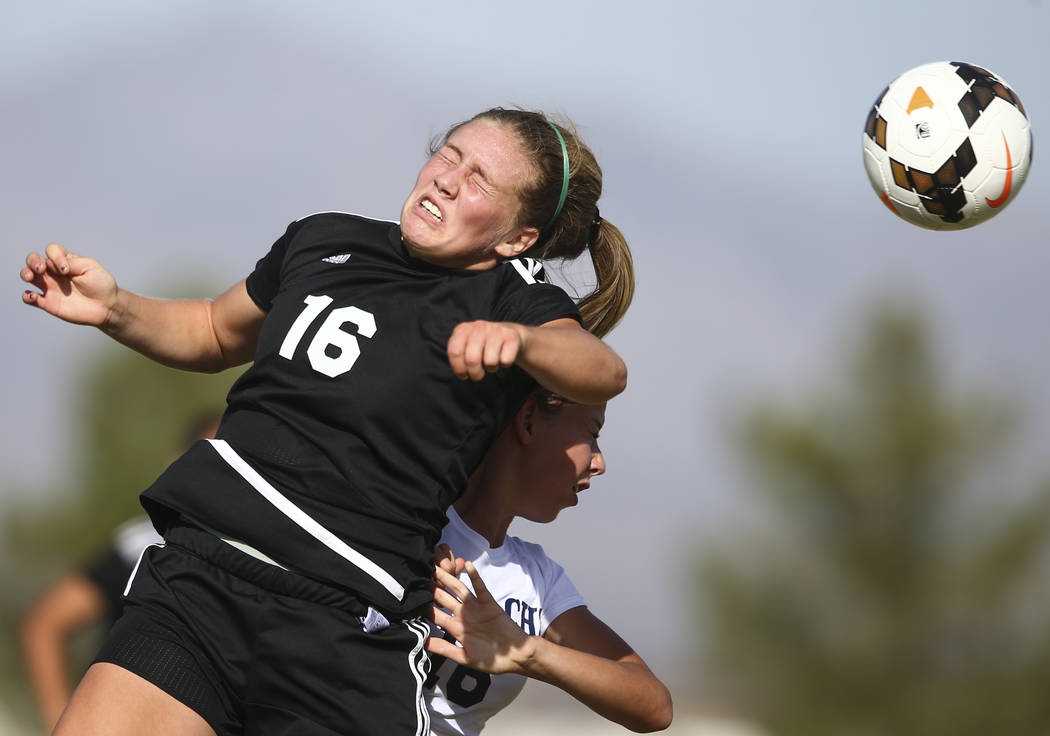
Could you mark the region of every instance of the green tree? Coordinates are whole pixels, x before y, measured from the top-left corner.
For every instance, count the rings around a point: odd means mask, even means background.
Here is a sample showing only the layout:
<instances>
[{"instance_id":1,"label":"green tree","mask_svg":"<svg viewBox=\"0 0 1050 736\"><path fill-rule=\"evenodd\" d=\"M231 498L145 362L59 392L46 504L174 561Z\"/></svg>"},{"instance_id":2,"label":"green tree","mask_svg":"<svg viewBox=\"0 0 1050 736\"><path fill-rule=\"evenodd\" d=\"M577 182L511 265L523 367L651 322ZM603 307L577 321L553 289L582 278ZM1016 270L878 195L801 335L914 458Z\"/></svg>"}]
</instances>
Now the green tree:
<instances>
[{"instance_id":1,"label":"green tree","mask_svg":"<svg viewBox=\"0 0 1050 736\"><path fill-rule=\"evenodd\" d=\"M30 500L6 507L3 524L4 555L0 556L0 583L6 594L0 598L0 624L8 646L0 646L0 692L8 707L28 723L34 718L21 669L16 636L18 620L33 598L61 573L81 566L105 547L115 526L142 511L138 496L184 448L190 426L208 414L219 414L225 406L225 395L241 368L209 376L170 369L114 344L108 344L75 375L77 403L69 408L68 421L75 425L79 444L72 477L61 490L40 488L36 494L20 494ZM87 632L73 647L78 670L82 671L98 642L98 632Z\"/></svg>"},{"instance_id":2,"label":"green tree","mask_svg":"<svg viewBox=\"0 0 1050 736\"><path fill-rule=\"evenodd\" d=\"M1011 493L1001 471L1017 421L1009 403L973 392L956 394L938 363L926 320L916 307L884 304L873 310L860 330L841 382L825 385L801 407L770 401L744 412L736 438L769 515L762 528L702 555L699 561L700 599L709 623L704 665L729 698L778 736L954 736L1050 732L1050 699L1042 693L1050 677L1046 558L1050 511L1050 487L1044 484L1027 493Z\"/></svg>"}]
</instances>

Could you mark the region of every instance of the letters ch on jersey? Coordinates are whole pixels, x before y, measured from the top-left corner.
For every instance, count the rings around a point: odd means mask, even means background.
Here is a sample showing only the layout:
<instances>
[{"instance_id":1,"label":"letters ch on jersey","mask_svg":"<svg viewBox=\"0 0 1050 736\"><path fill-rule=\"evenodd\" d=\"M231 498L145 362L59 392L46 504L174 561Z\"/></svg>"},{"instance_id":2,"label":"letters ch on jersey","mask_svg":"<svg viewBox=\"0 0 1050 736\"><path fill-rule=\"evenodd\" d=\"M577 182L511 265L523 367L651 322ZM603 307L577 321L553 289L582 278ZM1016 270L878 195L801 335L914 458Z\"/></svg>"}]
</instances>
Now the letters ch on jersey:
<instances>
[{"instance_id":1,"label":"letters ch on jersey","mask_svg":"<svg viewBox=\"0 0 1050 736\"><path fill-rule=\"evenodd\" d=\"M531 636L537 635L537 623L538 615L541 609L530 606L519 600L514 598L508 598L504 604L504 608L508 616L527 634Z\"/></svg>"}]
</instances>

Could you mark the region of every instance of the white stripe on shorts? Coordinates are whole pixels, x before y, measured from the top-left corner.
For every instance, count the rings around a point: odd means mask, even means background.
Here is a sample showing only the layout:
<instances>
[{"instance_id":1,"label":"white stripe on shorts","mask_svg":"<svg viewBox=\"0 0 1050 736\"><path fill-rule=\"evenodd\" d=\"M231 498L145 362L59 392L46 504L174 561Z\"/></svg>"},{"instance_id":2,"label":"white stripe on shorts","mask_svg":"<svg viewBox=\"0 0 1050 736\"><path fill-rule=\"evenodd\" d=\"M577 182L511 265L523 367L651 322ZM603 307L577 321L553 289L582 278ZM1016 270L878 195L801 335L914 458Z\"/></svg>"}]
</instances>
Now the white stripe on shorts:
<instances>
[{"instance_id":1,"label":"white stripe on shorts","mask_svg":"<svg viewBox=\"0 0 1050 736\"><path fill-rule=\"evenodd\" d=\"M295 523L320 542L377 581L400 602L403 598L406 590L393 577L374 562L352 548L297 506L274 487L234 451L226 441L219 439L207 439L211 445L228 464L268 501Z\"/></svg>"},{"instance_id":2,"label":"white stripe on shorts","mask_svg":"<svg viewBox=\"0 0 1050 736\"><path fill-rule=\"evenodd\" d=\"M157 543L148 544L143 547L133 568L126 583L125 587L122 593L123 597L127 597L142 560L147 550L151 547L162 547L166 545L162 542L155 542Z\"/></svg>"},{"instance_id":3,"label":"white stripe on shorts","mask_svg":"<svg viewBox=\"0 0 1050 736\"><path fill-rule=\"evenodd\" d=\"M426 666L427 656L425 650L425 643L430 634L430 625L418 618L405 621L406 626L418 637L418 644L413 649L409 656L409 665L416 679L417 736L428 736L430 732L430 716L423 690L426 674Z\"/></svg>"}]
</instances>

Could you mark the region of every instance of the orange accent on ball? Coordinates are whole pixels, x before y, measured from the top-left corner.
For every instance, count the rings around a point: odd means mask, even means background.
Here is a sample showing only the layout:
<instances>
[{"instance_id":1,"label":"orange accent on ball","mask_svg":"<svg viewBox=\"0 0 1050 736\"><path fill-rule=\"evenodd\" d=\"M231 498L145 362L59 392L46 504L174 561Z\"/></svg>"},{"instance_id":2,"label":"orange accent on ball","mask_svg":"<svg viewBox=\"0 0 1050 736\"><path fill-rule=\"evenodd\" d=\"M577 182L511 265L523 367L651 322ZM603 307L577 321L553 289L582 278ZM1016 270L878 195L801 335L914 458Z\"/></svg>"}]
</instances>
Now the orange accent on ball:
<instances>
[{"instance_id":1,"label":"orange accent on ball","mask_svg":"<svg viewBox=\"0 0 1050 736\"><path fill-rule=\"evenodd\" d=\"M887 194L884 192L879 195L880 200L895 214L899 216L901 215L896 208L895 208Z\"/></svg>"},{"instance_id":2,"label":"orange accent on ball","mask_svg":"<svg viewBox=\"0 0 1050 736\"><path fill-rule=\"evenodd\" d=\"M1010 194L1012 186L1012 175L1013 171L1011 155L1008 143L1004 132L1003 137L1006 154L1006 176L1002 192L1000 196L994 200L985 198L989 207L997 208L1004 204Z\"/></svg>"},{"instance_id":3,"label":"orange accent on ball","mask_svg":"<svg viewBox=\"0 0 1050 736\"><path fill-rule=\"evenodd\" d=\"M922 87L918 86L914 92L907 108L907 113L910 114L915 110L925 107L934 108L934 103Z\"/></svg>"}]
</instances>

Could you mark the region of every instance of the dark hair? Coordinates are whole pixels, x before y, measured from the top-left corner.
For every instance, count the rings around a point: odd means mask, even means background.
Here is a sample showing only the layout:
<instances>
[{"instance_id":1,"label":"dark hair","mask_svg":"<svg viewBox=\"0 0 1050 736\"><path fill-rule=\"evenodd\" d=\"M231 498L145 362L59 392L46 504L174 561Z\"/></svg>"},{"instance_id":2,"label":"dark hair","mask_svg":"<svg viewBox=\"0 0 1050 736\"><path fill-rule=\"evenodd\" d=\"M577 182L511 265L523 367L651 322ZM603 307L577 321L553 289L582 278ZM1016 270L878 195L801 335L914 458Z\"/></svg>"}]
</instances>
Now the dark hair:
<instances>
[{"instance_id":1,"label":"dark hair","mask_svg":"<svg viewBox=\"0 0 1050 736\"><path fill-rule=\"evenodd\" d=\"M495 107L455 125L432 144L432 152L440 148L457 129L470 122L482 119L512 128L534 170L532 181L523 183L519 190L521 206L517 224L539 228L541 234L529 253L541 259L573 260L589 248L597 282L595 289L581 300L578 305L586 328L600 338L608 333L624 315L633 297L634 287L633 263L629 247L620 230L599 215L597 205L602 189L602 171L592 152L580 139L571 123L555 123L539 112ZM554 219L563 184L563 152L554 124L562 135L569 160L569 186L563 206Z\"/></svg>"}]
</instances>

